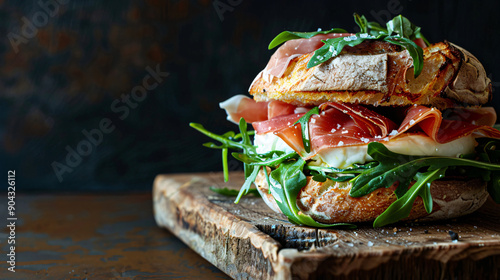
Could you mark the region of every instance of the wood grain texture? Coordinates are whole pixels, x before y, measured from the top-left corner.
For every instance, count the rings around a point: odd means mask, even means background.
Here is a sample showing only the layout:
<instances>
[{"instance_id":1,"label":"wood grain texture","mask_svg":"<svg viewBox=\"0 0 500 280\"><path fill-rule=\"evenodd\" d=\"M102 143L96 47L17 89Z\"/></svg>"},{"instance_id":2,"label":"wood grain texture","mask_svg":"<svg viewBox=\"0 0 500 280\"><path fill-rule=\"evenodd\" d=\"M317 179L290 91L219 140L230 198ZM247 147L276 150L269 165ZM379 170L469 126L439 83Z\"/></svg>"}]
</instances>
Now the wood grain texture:
<instances>
[{"instance_id":1,"label":"wood grain texture","mask_svg":"<svg viewBox=\"0 0 500 280\"><path fill-rule=\"evenodd\" d=\"M317 229L292 225L283 215L272 212L260 198L249 195L243 198L238 205L233 203L234 198L222 196L209 190L210 186L238 189L243 182L243 174L237 173L230 174L230 183L223 183L221 173L158 175L154 183L154 213L157 224L168 229L206 259L235 279L500 279L500 207L491 201L474 214L454 220L442 221L438 223L402 223L375 229L369 224L360 224L356 230L332 229ZM452 241L449 231L459 234L459 241Z\"/></svg>"}]
</instances>

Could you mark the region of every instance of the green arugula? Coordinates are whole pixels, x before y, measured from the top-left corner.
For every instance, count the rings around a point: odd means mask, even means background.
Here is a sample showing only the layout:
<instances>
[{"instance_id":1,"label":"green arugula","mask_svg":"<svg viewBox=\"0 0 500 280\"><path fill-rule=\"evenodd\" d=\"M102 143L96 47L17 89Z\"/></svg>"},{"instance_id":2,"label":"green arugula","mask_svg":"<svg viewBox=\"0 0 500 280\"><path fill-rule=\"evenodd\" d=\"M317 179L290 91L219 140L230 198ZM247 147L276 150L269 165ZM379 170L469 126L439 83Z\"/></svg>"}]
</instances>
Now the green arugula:
<instances>
[{"instance_id":1,"label":"green arugula","mask_svg":"<svg viewBox=\"0 0 500 280\"><path fill-rule=\"evenodd\" d=\"M300 123L301 127L302 137L304 148L307 154L308 153L309 153L311 148L309 130L309 121L312 115L315 114L319 114L319 110L318 107L314 107L314 108L310 110L303 116L293 124L293 126Z\"/></svg>"},{"instance_id":2,"label":"green arugula","mask_svg":"<svg viewBox=\"0 0 500 280\"><path fill-rule=\"evenodd\" d=\"M426 38L422 35L420 27L416 26L405 17L399 15L395 17L387 23L385 28L375 22L368 22L365 16L354 13L354 19L356 23L360 28L360 32L350 36L327 39L321 41L325 44L315 51L308 63L307 68L313 67L325 62L330 59L339 55L345 46L355 47L367 40L378 40L385 41L400 46L408 51L413 60L415 78L419 76L423 67L423 49L414 42L418 38L423 39L426 44L430 44ZM310 38L315 35L320 34L327 34L335 31L305 32L294 32L284 31L272 40L268 48L271 49L288 40L300 38Z\"/></svg>"},{"instance_id":3,"label":"green arugula","mask_svg":"<svg viewBox=\"0 0 500 280\"><path fill-rule=\"evenodd\" d=\"M495 174L500 174L500 165L488 162L477 161L464 158L444 157L410 156L398 154L390 151L382 144L377 142L368 143L368 154L379 163L371 168L364 171L358 175L351 181L353 184L350 192L350 196L355 197L361 197L370 193L381 187L387 188L398 182L398 186L395 192L398 199L375 220L373 226L378 227L392 223L408 217L412 206L417 196L422 196L426 210L429 214L432 210L432 198L430 194L430 183L434 180L443 177L447 168L460 166L476 168L489 171L495 171ZM496 192L500 192L499 186L492 186L490 192L493 196ZM416 181L412 187L408 189L412 181ZM427 172L419 172L424 168Z\"/></svg>"},{"instance_id":4,"label":"green arugula","mask_svg":"<svg viewBox=\"0 0 500 280\"><path fill-rule=\"evenodd\" d=\"M308 32L298 32L284 31L277 35L270 43L268 47L268 49L272 49L285 42L290 40L303 38L308 39L319 34L340 33L347 33L347 31L343 29L339 28L332 28L334 29L324 31Z\"/></svg>"},{"instance_id":5,"label":"green arugula","mask_svg":"<svg viewBox=\"0 0 500 280\"><path fill-rule=\"evenodd\" d=\"M249 134L247 130L247 122L242 118L240 118L239 122L239 126L241 138L241 142L244 146L243 147L243 151L247 154L249 154L256 153L256 149L254 147L250 148L251 145L252 147L252 143L250 139ZM251 174L255 172L254 168L249 166L248 164L244 163L244 169L245 177L249 177Z\"/></svg>"},{"instance_id":6,"label":"green arugula","mask_svg":"<svg viewBox=\"0 0 500 280\"><path fill-rule=\"evenodd\" d=\"M417 197L418 196L422 197L427 214L432 212L432 199L430 191L431 182L437 179L444 177L446 169L446 167L422 173L417 173L416 177L416 181L410 189L401 197L394 202L380 215L376 218L373 224L373 227L379 227L394 223L408 217L412 208L414 202Z\"/></svg>"},{"instance_id":7,"label":"green arugula","mask_svg":"<svg viewBox=\"0 0 500 280\"><path fill-rule=\"evenodd\" d=\"M338 182L343 182L348 181L355 178L355 174L361 173L367 169L371 168L377 164L376 162L371 162L362 165L358 164L353 164L353 166L344 169L332 167L316 166L310 165L306 165L304 169L309 170L310 175L313 176L312 179L318 182L324 182L328 179Z\"/></svg>"},{"instance_id":8,"label":"green arugula","mask_svg":"<svg viewBox=\"0 0 500 280\"><path fill-rule=\"evenodd\" d=\"M477 138L478 146L476 150L480 151L479 158L483 161L496 164L500 164L500 140L496 139L488 138ZM488 191L493 200L500 205L500 172L492 172L491 174L487 174L487 177L491 177L488 186ZM500 127L495 127L499 129Z\"/></svg>"},{"instance_id":9,"label":"green arugula","mask_svg":"<svg viewBox=\"0 0 500 280\"><path fill-rule=\"evenodd\" d=\"M296 200L299 192L307 183L306 175L302 171L306 162L301 157L296 160L281 163L279 167L271 172L269 178L271 183L270 186L270 191L281 211L286 215L290 222L297 224L323 228L326 227L335 227L339 226L351 228L355 228L357 226L351 224L345 223L325 224L317 222L307 215L301 213L297 206Z\"/></svg>"},{"instance_id":10,"label":"green arugula","mask_svg":"<svg viewBox=\"0 0 500 280\"><path fill-rule=\"evenodd\" d=\"M383 144L376 142L372 142L368 144L368 149L367 153L375 160L379 162L378 165L361 173L352 181L353 185L350 192L351 197L361 197L370 193L379 188L392 186L395 182L400 182L396 191L397 198L401 198L406 193L409 185L420 169L425 168L429 171L452 166L462 166L473 167L491 171L500 171L500 165L462 158L446 157L408 156L395 153L388 150Z\"/></svg>"},{"instance_id":11,"label":"green arugula","mask_svg":"<svg viewBox=\"0 0 500 280\"><path fill-rule=\"evenodd\" d=\"M364 15L360 15L356 13L353 14L355 22L360 28L360 33L369 33L370 29L369 24L365 16Z\"/></svg>"},{"instance_id":12,"label":"green arugula","mask_svg":"<svg viewBox=\"0 0 500 280\"><path fill-rule=\"evenodd\" d=\"M281 151L272 151L272 152L264 154L251 155L247 155L242 153L232 153L233 157L249 165L267 166L275 168L280 164L285 161L291 159L295 159L300 158L298 154L294 152L289 153L285 153Z\"/></svg>"},{"instance_id":13,"label":"green arugula","mask_svg":"<svg viewBox=\"0 0 500 280\"><path fill-rule=\"evenodd\" d=\"M360 44L366 40L379 40L384 38L384 36L387 37L387 35L383 35L373 36L367 33L359 33L350 36L340 37L323 40L324 44L322 47L316 50L307 65L307 68L311 68L325 62L331 58L335 57L340 54L344 47L347 46L353 47Z\"/></svg>"},{"instance_id":14,"label":"green arugula","mask_svg":"<svg viewBox=\"0 0 500 280\"><path fill-rule=\"evenodd\" d=\"M396 35L389 35L382 33L375 35L376 36L366 33L358 33L351 36L328 39L323 41L325 44L321 48L317 49L307 65L308 68L316 66L340 54L342 50L345 46L349 46L353 47L367 40L380 40L388 42L392 44L398 45L408 50L409 53L413 60L414 70L414 76L417 77L421 73L423 66L423 49L411 40L407 38Z\"/></svg>"},{"instance_id":15,"label":"green arugula","mask_svg":"<svg viewBox=\"0 0 500 280\"><path fill-rule=\"evenodd\" d=\"M214 190L217 192L237 195L234 203L238 203L242 196L255 191L250 188L260 170L264 170L272 194L281 210L291 222L302 225L317 227L323 227L342 226L351 228L356 226L347 223L329 224L319 223L301 212L296 203L298 192L306 185L306 176L313 176L313 180L324 181L328 179L341 182L349 180L352 184L350 193L351 197L360 197L368 194L379 188L387 188L397 183L396 194L397 200L392 204L374 221L373 226L378 227L393 223L408 217L415 200L418 196L422 197L426 211L430 213L432 209L432 198L430 192L430 184L435 180L443 177L447 171L460 172L479 177L488 182L488 190L495 202L500 203L500 148L500 139L479 138L475 153L458 158L451 157L417 156L403 155L389 151L383 144L376 142L369 143L367 153L375 160L364 164L356 164L344 169L332 167L309 165L296 152L286 153L280 150L261 154L256 153L256 147L251 144L249 136L255 133L247 130L247 123L242 119L239 124L240 133L229 132L219 135L208 131L199 124L191 123L192 127L213 139L219 141L220 146L210 142L203 145L210 148L222 149L226 162L229 149L241 151L232 153L233 157L243 162L245 167L245 182L238 193L233 190ZM307 120L317 111L310 111L308 117L303 116L303 121ZM268 168L272 171L268 175ZM226 169L228 164L223 164Z\"/></svg>"},{"instance_id":16,"label":"green arugula","mask_svg":"<svg viewBox=\"0 0 500 280\"><path fill-rule=\"evenodd\" d=\"M386 24L386 28L384 31L382 27L378 28L372 23L371 26L375 26L374 29L378 30L378 32L387 32L390 36L393 32L397 34L401 37L407 38L413 41L420 38L428 45L431 43L425 38L421 32L421 27L416 26L412 23L405 17L401 15L398 15Z\"/></svg>"},{"instance_id":17,"label":"green arugula","mask_svg":"<svg viewBox=\"0 0 500 280\"><path fill-rule=\"evenodd\" d=\"M228 152L229 149L239 150L242 149L245 153L250 154L256 154L256 147L252 145L250 140L249 135L254 133L246 131L247 124L242 117L239 124L240 129L240 133L236 134L232 131L227 132L221 135L216 134L211 132L207 130L200 124L194 123L190 123L189 125L200 132L213 139L219 141L222 145L217 145L212 142L204 143L203 146L214 149L222 149L224 179L227 183L229 175L227 160ZM245 171L245 176L247 177L251 174L252 170L246 164L244 165ZM242 139L239 141L235 140Z\"/></svg>"},{"instance_id":18,"label":"green arugula","mask_svg":"<svg viewBox=\"0 0 500 280\"><path fill-rule=\"evenodd\" d=\"M299 191L306 183L306 176L303 172L305 161L295 152L289 153L285 153L281 151L274 151L264 154L257 154L255 146L249 145L245 138L252 134L246 130L246 123L242 118L239 125L240 133L228 132L221 135L210 132L201 125L196 123L190 123L190 126L201 132L211 138L220 142L222 145L217 145L211 142L203 144L207 147L217 149L223 149L244 150L240 153L232 152L233 157L243 162L250 172L245 175L246 180L237 195L235 203L239 202L242 196L251 192L250 186L254 181L260 169L264 170L270 187L270 191L273 195L277 203L281 210L291 222L302 225L317 227L338 227L355 228L355 225L346 223L324 224L316 222L310 217L301 213L296 204L296 198ZM274 169L269 175L265 167L270 167ZM243 139L240 141L234 141L237 139Z\"/></svg>"},{"instance_id":19,"label":"green arugula","mask_svg":"<svg viewBox=\"0 0 500 280\"><path fill-rule=\"evenodd\" d=\"M500 204L500 174L496 174L492 176L491 175L491 180L489 184L488 185L488 191L493 200L498 204Z\"/></svg>"},{"instance_id":20,"label":"green arugula","mask_svg":"<svg viewBox=\"0 0 500 280\"><path fill-rule=\"evenodd\" d=\"M255 180L257 176L260 169L260 167L258 166L253 166L249 175L245 177L246 179L237 196L234 202L236 204L239 202L242 196L248 194L251 185ZM250 168L247 169L250 170Z\"/></svg>"}]
</instances>

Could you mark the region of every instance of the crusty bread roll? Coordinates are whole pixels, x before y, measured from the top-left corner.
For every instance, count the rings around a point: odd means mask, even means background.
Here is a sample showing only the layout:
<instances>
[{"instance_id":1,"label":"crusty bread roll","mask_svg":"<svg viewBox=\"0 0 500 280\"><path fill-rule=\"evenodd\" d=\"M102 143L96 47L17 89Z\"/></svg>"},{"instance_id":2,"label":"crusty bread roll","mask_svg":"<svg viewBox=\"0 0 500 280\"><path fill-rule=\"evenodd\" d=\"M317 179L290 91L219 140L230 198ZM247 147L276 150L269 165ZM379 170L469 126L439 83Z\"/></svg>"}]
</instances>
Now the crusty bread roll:
<instances>
[{"instance_id":1,"label":"crusty bread roll","mask_svg":"<svg viewBox=\"0 0 500 280\"><path fill-rule=\"evenodd\" d=\"M277 77L267 67L259 74L250 87L249 91L256 101L266 101L277 100L299 106L317 106L326 102L349 103L373 106L389 106L398 107L420 105L432 107L431 111L435 112L450 108L475 106L479 107L490 100L492 92L491 82L480 62L469 52L449 42L442 42L423 48L423 67L419 76L415 79L413 61L408 51L383 42L375 41L366 41L354 47L344 48L339 55L311 68L306 67L315 52L310 52L292 57ZM296 203L301 212L319 222L328 224L345 222L349 223L373 221L385 211L397 198L395 192L397 185L378 189L362 197L351 197L349 193L353 184L346 182L334 182L330 180L320 183L307 176L307 185L300 190ZM433 201L433 213L427 213L420 197L416 199L407 220L436 220L454 218L471 213L481 207L488 197L487 183L479 179L454 178L447 177L431 182L431 194ZM275 200L269 192L268 181L262 171L254 182L268 206L277 212L281 212ZM324 145L332 149L344 146L342 135L335 135ZM418 125L423 126L431 124L422 118ZM365 122L353 118L357 126L363 126ZM341 127L339 123L331 132L332 136ZM279 135L275 132L286 143L287 134ZM351 138L362 137L352 131ZM453 127L460 128L461 123L457 122ZM337 166L332 164L325 161L328 166ZM330 126L323 133L329 133ZM451 119L446 119L448 125Z\"/></svg>"},{"instance_id":2,"label":"crusty bread roll","mask_svg":"<svg viewBox=\"0 0 500 280\"><path fill-rule=\"evenodd\" d=\"M339 223L344 222L348 223L373 221L386 210L389 205L397 199L394 193L395 185L387 188L380 188L365 196L357 198L348 195L351 188L351 183L338 183L328 180L322 183L315 181L308 177L306 186L302 188L297 198L297 205L304 214L311 216L314 220L324 223ZM479 179L444 179L433 181L431 185L431 193L433 200L433 211L429 215L424 208L422 199L418 197L415 201L409 216L406 220L413 220L428 221L454 218L472 213L481 207L486 201L489 195L486 188L487 183ZM273 197L268 191L268 185L263 171L261 171L254 182L267 205L276 212L281 212Z\"/></svg>"},{"instance_id":3,"label":"crusty bread roll","mask_svg":"<svg viewBox=\"0 0 500 280\"><path fill-rule=\"evenodd\" d=\"M492 90L490 81L483 67L474 56L465 50L453 44L446 42L441 42L424 48L424 63L422 73L414 79L411 55L406 51L395 52L392 48L385 53L367 54L346 50L340 55L315 67L307 68L307 64L313 53L308 53L292 59L285 72L280 78L274 77L268 83L261 74L255 79L249 91L256 101L278 100L297 105L317 105L329 101L364 104L378 106L428 105L443 109L455 106L457 103L475 105L482 105L490 99Z\"/></svg>"}]
</instances>

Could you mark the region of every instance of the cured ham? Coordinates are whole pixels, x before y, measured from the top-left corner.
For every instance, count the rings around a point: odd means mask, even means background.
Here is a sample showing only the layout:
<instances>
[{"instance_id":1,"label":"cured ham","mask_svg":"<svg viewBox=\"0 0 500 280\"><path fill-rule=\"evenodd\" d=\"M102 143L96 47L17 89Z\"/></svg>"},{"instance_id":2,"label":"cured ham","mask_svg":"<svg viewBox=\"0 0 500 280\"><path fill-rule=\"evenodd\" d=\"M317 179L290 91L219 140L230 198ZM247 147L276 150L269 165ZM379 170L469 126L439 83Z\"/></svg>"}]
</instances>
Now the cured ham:
<instances>
[{"instance_id":1,"label":"cured ham","mask_svg":"<svg viewBox=\"0 0 500 280\"><path fill-rule=\"evenodd\" d=\"M220 108L224 109L226 111L228 120L237 124L242 116L248 123L267 120L268 118L267 109L268 111L268 102L255 102L254 100L243 95L236 95L231 98L219 104Z\"/></svg>"},{"instance_id":2,"label":"cured ham","mask_svg":"<svg viewBox=\"0 0 500 280\"><path fill-rule=\"evenodd\" d=\"M408 111L406 117L401 124L398 130L398 135L403 133L417 126L436 142L441 143L446 143L474 133L487 137L500 138L500 131L490 126L496 122L496 115L493 108L461 108L449 109L442 113L438 110L424 106L412 106Z\"/></svg>"},{"instance_id":3,"label":"cured ham","mask_svg":"<svg viewBox=\"0 0 500 280\"><path fill-rule=\"evenodd\" d=\"M333 102L327 102L322 104L319 108L323 111L327 108L330 107L334 108L346 114L360 127L367 129L371 136L374 137L378 135L383 135L384 136L394 129L395 125L391 120L360 105L352 104L345 104Z\"/></svg>"},{"instance_id":4,"label":"cured ham","mask_svg":"<svg viewBox=\"0 0 500 280\"><path fill-rule=\"evenodd\" d=\"M304 113L300 113L298 114L294 114L279 116L266 121L256 122L252 123L252 124L257 134L262 134L279 131L292 126L298 119L304 115ZM298 137L302 137L299 134Z\"/></svg>"},{"instance_id":5,"label":"cured ham","mask_svg":"<svg viewBox=\"0 0 500 280\"><path fill-rule=\"evenodd\" d=\"M312 116L309 124L309 128L312 147L315 153L322 149L328 147L359 145L365 144L386 136L389 132L393 130L396 126L393 122L383 116L372 111L362 106L353 104L342 104L331 102L320 105L321 114ZM262 134L273 132L284 141L299 154L305 155L302 139L301 129L300 125L292 125L305 114L294 114L279 116L266 121L253 123L254 128L258 134Z\"/></svg>"},{"instance_id":6,"label":"cured ham","mask_svg":"<svg viewBox=\"0 0 500 280\"><path fill-rule=\"evenodd\" d=\"M442 111L422 105L415 105L407 108L405 117L402 122L398 125L386 117L361 105L330 102L323 103L319 106L320 114L311 116L309 130L312 150L310 154L306 154L304 149L300 124L292 125L310 109L278 101L258 102L240 94L224 102L219 105L227 111L229 119L237 123L241 117L252 124L257 134L274 133L299 154L305 157L309 157L324 149L346 146L363 145L375 141L388 141L393 138L408 133L423 133L436 142L442 144L473 134L487 137L500 138L500 132L492 127L496 120L496 114L494 109L490 107L478 108L453 108Z\"/></svg>"},{"instance_id":7,"label":"cured ham","mask_svg":"<svg viewBox=\"0 0 500 280\"><path fill-rule=\"evenodd\" d=\"M287 115L295 113L297 113L296 110L297 106L289 104L284 102L274 100L269 102L267 114L268 114L268 119L271 119L278 116Z\"/></svg>"},{"instance_id":8,"label":"cured ham","mask_svg":"<svg viewBox=\"0 0 500 280\"><path fill-rule=\"evenodd\" d=\"M237 95L219 104L221 105L219 106L226 111L228 120L238 124L240 118L244 118L246 122L250 123L264 121L273 118L277 116L293 114L297 106L292 105L284 102L274 100L269 102L258 102L244 95Z\"/></svg>"},{"instance_id":9,"label":"cured ham","mask_svg":"<svg viewBox=\"0 0 500 280\"><path fill-rule=\"evenodd\" d=\"M477 108L467 109L463 108L449 109L442 113L437 109L424 106L412 106L407 109L406 116L399 126L389 119L360 105L350 104L343 104L332 102L328 102L319 106L321 114L310 117L309 130L312 148L312 152L306 156L310 157L322 149L358 145L364 145L376 141L387 141L407 133L423 133L441 145L474 133L481 136L500 138L500 132L491 126L496 120L496 115L493 108ZM291 126L304 114L292 114L288 115L281 115L265 121L252 123L257 134L273 133L279 137L300 155L305 156L300 125Z\"/></svg>"},{"instance_id":10,"label":"cured ham","mask_svg":"<svg viewBox=\"0 0 500 280\"><path fill-rule=\"evenodd\" d=\"M329 102L321 105L320 108L322 112L318 115L312 116L309 127L313 151L317 152L325 148L346 146L359 145L363 145L378 140L387 136L389 132L396 128L396 124L387 118L368 109L362 106L353 104L344 104Z\"/></svg>"}]
</instances>

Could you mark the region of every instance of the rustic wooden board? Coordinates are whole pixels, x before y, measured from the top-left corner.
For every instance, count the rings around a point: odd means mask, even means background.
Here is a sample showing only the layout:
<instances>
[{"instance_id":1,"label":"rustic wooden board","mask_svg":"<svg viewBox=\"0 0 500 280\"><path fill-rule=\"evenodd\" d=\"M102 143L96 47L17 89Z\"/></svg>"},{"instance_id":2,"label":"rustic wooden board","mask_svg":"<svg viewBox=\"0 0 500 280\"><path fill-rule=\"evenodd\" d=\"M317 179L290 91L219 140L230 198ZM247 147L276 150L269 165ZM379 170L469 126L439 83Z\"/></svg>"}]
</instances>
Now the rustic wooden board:
<instances>
[{"instance_id":1,"label":"rustic wooden board","mask_svg":"<svg viewBox=\"0 0 500 280\"><path fill-rule=\"evenodd\" d=\"M224 184L220 173L197 174L158 175L154 183L154 211L157 224L168 229L199 254L235 279L438 279L500 279L500 207L491 201L474 214L459 219L434 223L402 223L382 228L373 229L370 224L363 224L354 230L332 229L317 229L292 225L283 215L272 212L259 197L245 196L238 205L233 203L234 198L219 195L209 190L209 186L239 188L243 181L243 174L235 173L230 175L230 183ZM451 241L449 230L459 234L459 241Z\"/></svg>"}]
</instances>

